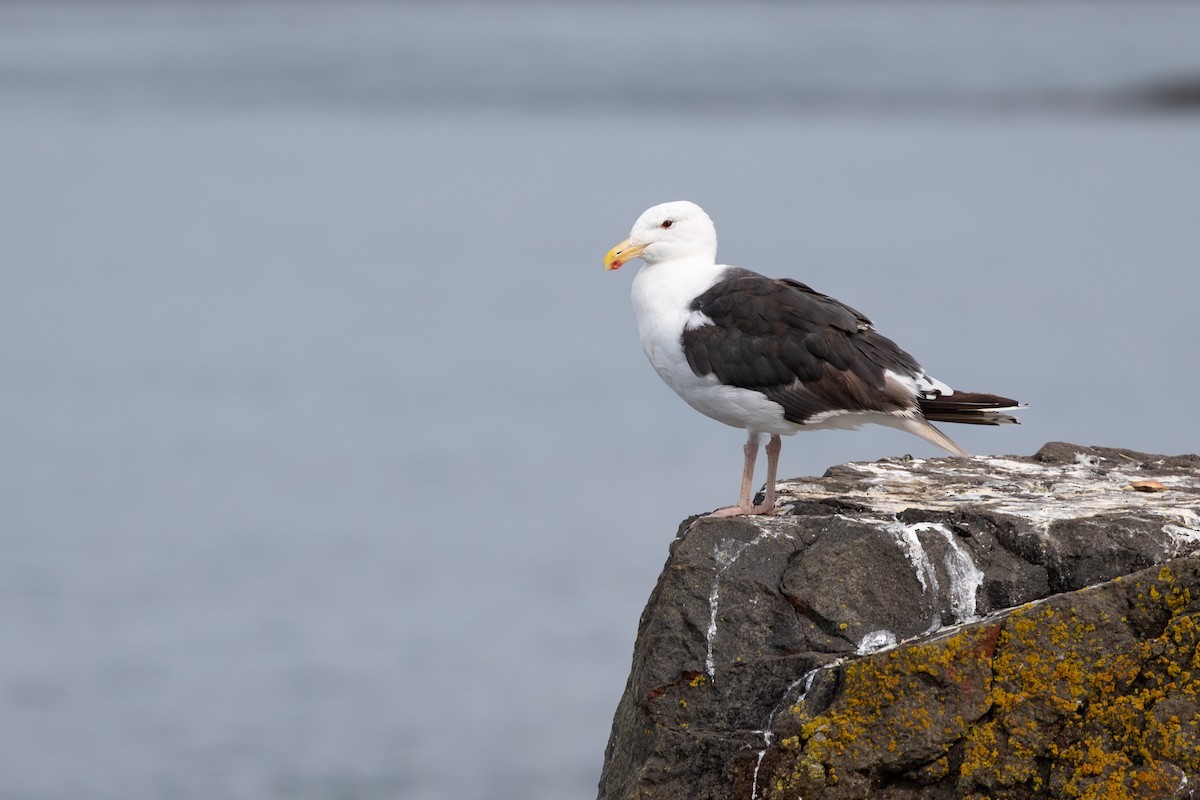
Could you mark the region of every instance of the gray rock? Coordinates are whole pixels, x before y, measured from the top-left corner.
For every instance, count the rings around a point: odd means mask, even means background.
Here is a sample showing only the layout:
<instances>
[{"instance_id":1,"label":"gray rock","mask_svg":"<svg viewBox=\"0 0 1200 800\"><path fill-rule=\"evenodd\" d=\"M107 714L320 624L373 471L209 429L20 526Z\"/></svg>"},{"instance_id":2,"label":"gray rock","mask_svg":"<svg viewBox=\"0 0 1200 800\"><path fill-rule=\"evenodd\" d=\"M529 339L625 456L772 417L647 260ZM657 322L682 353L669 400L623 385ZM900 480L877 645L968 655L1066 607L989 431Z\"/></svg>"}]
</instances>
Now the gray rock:
<instances>
[{"instance_id":1,"label":"gray rock","mask_svg":"<svg viewBox=\"0 0 1200 800\"><path fill-rule=\"evenodd\" d=\"M600 799L797 797L1053 797L1078 789L1094 777L1052 768L1055 758L1032 743L1049 737L1018 734L1021 725L1053 725L1064 753L1086 746L1113 756L1107 780L1167 782L1198 778L1194 763L1164 744L1141 776L1122 766L1120 736L1108 717L1076 718L1054 680L1022 682L1010 667L1022 658L1055 664L1055 652L1072 654L1082 675L1105 653L1128 653L1186 628L1195 567L1173 567L1174 608L1163 603L1168 587L1153 582L1155 570L1123 586L1106 582L1200 550L1200 458L1160 456L1051 442L1031 458L895 459L835 466L822 477L781 482L779 489L788 514L772 518L694 519L683 525L641 619L630 677L615 716L600 785ZM1200 723L1196 697L1181 690L1154 697L1145 713L1163 730ZM1047 617L1012 608L1050 597L1066 604ZM1001 706L1020 690L1028 715ZM1156 480L1165 491L1135 491L1131 483ZM996 759L979 756L991 735ZM1092 633L1062 640L1061 628ZM1097 702L1131 696L1114 690Z\"/></svg>"}]
</instances>

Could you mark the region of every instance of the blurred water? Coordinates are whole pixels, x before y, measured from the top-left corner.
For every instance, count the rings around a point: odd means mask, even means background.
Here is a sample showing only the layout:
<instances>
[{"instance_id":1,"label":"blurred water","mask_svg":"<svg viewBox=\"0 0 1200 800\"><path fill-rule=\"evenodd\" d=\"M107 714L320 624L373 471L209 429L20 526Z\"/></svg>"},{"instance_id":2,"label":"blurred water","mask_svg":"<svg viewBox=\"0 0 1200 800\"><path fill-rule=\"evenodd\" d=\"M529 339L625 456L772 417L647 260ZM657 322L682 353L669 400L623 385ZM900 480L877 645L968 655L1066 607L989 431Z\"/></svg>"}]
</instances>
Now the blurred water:
<instances>
[{"instance_id":1,"label":"blurred water","mask_svg":"<svg viewBox=\"0 0 1200 800\"><path fill-rule=\"evenodd\" d=\"M629 270L602 276L598 260L648 204L684 196L702 202L718 222L724 260L803 280L862 309L941 378L966 388L1010 393L1033 404L1021 429L953 431L971 450L1028 453L1051 438L1175 453L1200 450L1200 435L1183 410L1200 392L1194 350L1200 116L1139 113L1117 101L1133 89L1200 71L1193 43L1200 7L1183 4L626 4L392 5L316 3L0 5L0 797L4 800L591 797L640 612L679 519L734 499L742 435L692 413L661 384L641 357L628 304ZM784 474L812 474L843 460L932 451L922 442L883 430L798 435L784 447Z\"/></svg>"}]
</instances>

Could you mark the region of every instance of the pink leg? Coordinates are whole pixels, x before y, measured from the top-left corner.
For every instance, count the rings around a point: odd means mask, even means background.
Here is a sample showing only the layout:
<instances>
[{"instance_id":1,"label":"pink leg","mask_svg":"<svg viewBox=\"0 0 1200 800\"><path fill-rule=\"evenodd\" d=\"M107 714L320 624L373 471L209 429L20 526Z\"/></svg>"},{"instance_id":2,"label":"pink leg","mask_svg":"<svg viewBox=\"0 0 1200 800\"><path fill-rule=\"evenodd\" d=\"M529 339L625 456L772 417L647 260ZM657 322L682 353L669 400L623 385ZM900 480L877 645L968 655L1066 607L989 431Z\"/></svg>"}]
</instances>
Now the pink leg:
<instances>
[{"instance_id":1,"label":"pink leg","mask_svg":"<svg viewBox=\"0 0 1200 800\"><path fill-rule=\"evenodd\" d=\"M761 435L751 431L744 447L745 458L739 500L737 505L718 509L708 516L713 517L723 517L744 515L763 512L757 512L752 505L752 489L754 470ZM770 488L773 503L773 484ZM778 437L772 437L772 441L778 442ZM770 452L768 445L768 456Z\"/></svg>"},{"instance_id":2,"label":"pink leg","mask_svg":"<svg viewBox=\"0 0 1200 800\"><path fill-rule=\"evenodd\" d=\"M751 513L756 514L772 514L776 513L775 509L777 472L779 456L781 451L781 438L777 435L772 435L765 449L768 458L767 467L767 477L764 492L764 500L762 504L754 507Z\"/></svg>"}]
</instances>

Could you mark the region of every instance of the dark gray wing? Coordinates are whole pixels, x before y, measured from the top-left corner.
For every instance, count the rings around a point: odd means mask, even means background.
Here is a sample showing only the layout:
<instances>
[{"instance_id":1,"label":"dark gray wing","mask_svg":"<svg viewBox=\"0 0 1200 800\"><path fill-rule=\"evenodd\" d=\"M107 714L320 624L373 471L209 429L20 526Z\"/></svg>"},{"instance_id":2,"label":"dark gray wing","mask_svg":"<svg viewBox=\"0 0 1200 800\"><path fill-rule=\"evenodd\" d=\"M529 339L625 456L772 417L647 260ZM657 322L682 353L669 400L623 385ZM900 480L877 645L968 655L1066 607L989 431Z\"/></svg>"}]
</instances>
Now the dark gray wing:
<instances>
[{"instance_id":1,"label":"dark gray wing","mask_svg":"<svg viewBox=\"0 0 1200 800\"><path fill-rule=\"evenodd\" d=\"M922 374L919 364L890 340L876 332L867 316L797 281L770 279L747 270L731 269L713 286L694 300L690 308L707 316L712 322L683 331L682 343L689 365L697 375L714 374L723 383L761 392L784 407L786 419L800 424L822 412L849 410L890 412L915 408L914 398L902 387L885 381L884 369L900 374Z\"/></svg>"}]
</instances>

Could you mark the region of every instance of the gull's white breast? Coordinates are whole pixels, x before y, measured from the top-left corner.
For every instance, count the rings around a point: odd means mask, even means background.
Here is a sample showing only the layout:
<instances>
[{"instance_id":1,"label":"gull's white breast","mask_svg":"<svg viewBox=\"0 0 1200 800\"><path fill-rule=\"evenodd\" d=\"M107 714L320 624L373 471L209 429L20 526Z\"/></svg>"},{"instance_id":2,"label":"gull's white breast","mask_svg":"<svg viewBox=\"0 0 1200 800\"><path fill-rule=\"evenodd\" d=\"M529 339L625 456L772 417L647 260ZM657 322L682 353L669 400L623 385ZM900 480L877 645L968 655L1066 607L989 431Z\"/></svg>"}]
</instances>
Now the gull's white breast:
<instances>
[{"instance_id":1,"label":"gull's white breast","mask_svg":"<svg viewBox=\"0 0 1200 800\"><path fill-rule=\"evenodd\" d=\"M784 419L783 407L759 392L722 384L715 375L697 376L688 363L683 348L682 335L685 328L712 323L706 316L690 309L693 300L718 282L728 267L690 260L678 260L642 266L632 283L632 301L644 353L666 384L695 409L712 418L734 427L784 435L795 433L801 427Z\"/></svg>"}]
</instances>

